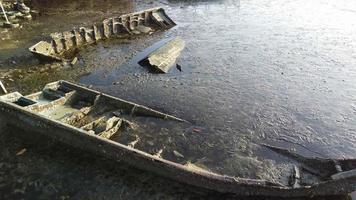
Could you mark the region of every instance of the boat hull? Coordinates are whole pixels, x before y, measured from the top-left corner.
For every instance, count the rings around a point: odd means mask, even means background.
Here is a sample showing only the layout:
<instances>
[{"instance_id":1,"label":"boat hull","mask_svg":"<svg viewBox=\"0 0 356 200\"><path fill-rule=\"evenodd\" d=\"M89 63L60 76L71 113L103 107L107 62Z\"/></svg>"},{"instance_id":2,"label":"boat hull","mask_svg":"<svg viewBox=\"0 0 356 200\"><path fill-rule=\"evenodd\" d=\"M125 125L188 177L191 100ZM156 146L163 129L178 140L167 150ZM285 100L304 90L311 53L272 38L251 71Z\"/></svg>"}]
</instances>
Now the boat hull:
<instances>
[{"instance_id":1,"label":"boat hull","mask_svg":"<svg viewBox=\"0 0 356 200\"><path fill-rule=\"evenodd\" d=\"M102 23L95 24L90 27L82 27L73 29L73 30L60 33L55 33L51 34L51 41L41 41L29 48L29 51L35 55L39 60L61 60L71 54L72 51L87 45L94 44L102 40L113 38L119 38L127 35L148 34L161 30L168 30L176 25L172 19L166 14L163 8L153 8L138 12L137 12L106 19Z\"/></svg>"},{"instance_id":2,"label":"boat hull","mask_svg":"<svg viewBox=\"0 0 356 200\"><path fill-rule=\"evenodd\" d=\"M0 109L2 125L6 125L15 126L24 130L28 130L29 132L43 135L46 138L50 138L81 149L89 151L97 155L103 156L119 162L124 162L139 169L146 170L165 177L181 182L221 193L226 193L241 196L267 196L290 197L306 197L332 195L340 195L347 194L355 190L356 178L350 178L326 182L310 187L295 188L295 189L271 185L264 181L244 179L239 179L215 174L203 171L199 171L188 169L185 166L159 158L138 150L95 135L91 135L78 128L71 127L67 125L41 116L27 111L19 106L13 105L0 101ZM51 130L50 135L47 130Z\"/></svg>"}]
</instances>

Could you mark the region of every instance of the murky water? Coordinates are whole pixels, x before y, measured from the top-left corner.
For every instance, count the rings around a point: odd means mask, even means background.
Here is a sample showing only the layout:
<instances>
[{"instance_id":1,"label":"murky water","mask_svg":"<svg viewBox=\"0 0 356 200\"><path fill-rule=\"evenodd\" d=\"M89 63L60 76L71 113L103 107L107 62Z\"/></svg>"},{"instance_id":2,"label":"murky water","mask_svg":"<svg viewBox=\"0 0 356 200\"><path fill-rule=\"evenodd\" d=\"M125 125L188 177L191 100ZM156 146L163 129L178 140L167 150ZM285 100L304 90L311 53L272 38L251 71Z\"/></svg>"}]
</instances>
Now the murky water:
<instances>
[{"instance_id":1,"label":"murky water","mask_svg":"<svg viewBox=\"0 0 356 200\"><path fill-rule=\"evenodd\" d=\"M166 32L124 41L109 41L88 48L80 52L81 67L90 67L91 73L78 79L80 83L91 85L98 90L179 116L202 128L202 133L191 133L192 143L179 146L179 151L195 155L194 159L203 160L204 164L217 171L242 176L254 176L268 178L269 173L275 172L274 161L266 158L259 144L266 143L287 147L293 147L303 154L333 158L353 158L356 151L356 124L353 119L356 114L355 66L356 62L356 2L334 0L328 1L287 0L282 2L275 0L259 0L253 1L223 0L221 1L203 1L125 2L108 1L100 5L90 0L88 4L66 2L60 6L48 3L49 9L46 16L40 16L35 25L29 24L13 36L18 42L5 40L0 51L0 64L14 66L20 65L25 67L39 64L21 46L27 47L54 31L66 30L74 26L84 25L111 15L114 10L116 14L161 5L165 6L167 13L174 19L178 26ZM186 42L186 47L177 63L182 66L183 72L173 69L169 74L151 74L147 68L139 66L136 62L139 52L160 40L180 35ZM84 11L78 11L66 17L66 21L57 19L63 14L57 10L70 11L82 7ZM60 74L49 79L61 78L66 79L67 74ZM25 31L29 31L25 38L19 38ZM44 3L33 4L40 8ZM13 65L14 55L18 63ZM102 181L106 179L95 178L95 181ZM175 193L172 198L180 198ZM204 141L202 145L193 144ZM199 158L200 152L206 153Z\"/></svg>"}]
</instances>

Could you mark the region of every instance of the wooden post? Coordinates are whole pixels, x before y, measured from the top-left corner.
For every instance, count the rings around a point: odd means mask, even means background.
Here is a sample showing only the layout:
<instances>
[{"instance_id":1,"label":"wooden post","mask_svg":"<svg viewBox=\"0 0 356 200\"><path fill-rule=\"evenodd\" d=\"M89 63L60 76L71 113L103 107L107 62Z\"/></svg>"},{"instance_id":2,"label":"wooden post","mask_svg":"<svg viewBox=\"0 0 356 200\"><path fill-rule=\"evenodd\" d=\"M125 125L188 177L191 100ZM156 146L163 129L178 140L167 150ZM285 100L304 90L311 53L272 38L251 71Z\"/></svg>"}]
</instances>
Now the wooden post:
<instances>
[{"instance_id":1,"label":"wooden post","mask_svg":"<svg viewBox=\"0 0 356 200\"><path fill-rule=\"evenodd\" d=\"M7 91L5 87L1 81L0 82L0 87L1 91L0 92L3 94L7 94Z\"/></svg>"},{"instance_id":2,"label":"wooden post","mask_svg":"<svg viewBox=\"0 0 356 200\"><path fill-rule=\"evenodd\" d=\"M10 23L7 17L5 10L3 6L2 1L0 1L0 6L1 8L7 23Z\"/></svg>"}]
</instances>

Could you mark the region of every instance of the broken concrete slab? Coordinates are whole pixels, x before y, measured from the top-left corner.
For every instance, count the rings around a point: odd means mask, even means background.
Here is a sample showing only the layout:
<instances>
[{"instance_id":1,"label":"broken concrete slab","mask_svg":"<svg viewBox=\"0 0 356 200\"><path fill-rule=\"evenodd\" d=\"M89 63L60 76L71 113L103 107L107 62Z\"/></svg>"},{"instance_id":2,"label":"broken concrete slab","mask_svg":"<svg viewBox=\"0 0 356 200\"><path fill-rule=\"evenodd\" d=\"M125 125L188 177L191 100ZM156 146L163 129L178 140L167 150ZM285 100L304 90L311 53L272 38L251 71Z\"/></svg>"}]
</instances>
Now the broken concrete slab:
<instances>
[{"instance_id":1,"label":"broken concrete slab","mask_svg":"<svg viewBox=\"0 0 356 200\"><path fill-rule=\"evenodd\" d=\"M181 38L177 37L169 41L151 53L149 55L139 62L142 65L148 65L152 67L156 70L162 73L167 73L170 69L175 63L181 52L184 48L185 47L185 43Z\"/></svg>"}]
</instances>

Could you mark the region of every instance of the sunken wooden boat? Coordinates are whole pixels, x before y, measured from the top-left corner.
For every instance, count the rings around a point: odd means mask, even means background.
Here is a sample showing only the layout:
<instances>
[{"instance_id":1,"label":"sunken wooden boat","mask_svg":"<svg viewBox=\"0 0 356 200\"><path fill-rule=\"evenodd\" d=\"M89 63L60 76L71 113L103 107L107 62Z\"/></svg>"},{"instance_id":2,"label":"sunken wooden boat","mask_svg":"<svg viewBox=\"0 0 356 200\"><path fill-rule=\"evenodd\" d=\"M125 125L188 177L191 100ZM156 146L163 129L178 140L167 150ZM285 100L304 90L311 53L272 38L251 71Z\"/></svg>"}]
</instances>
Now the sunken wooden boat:
<instances>
[{"instance_id":1,"label":"sunken wooden boat","mask_svg":"<svg viewBox=\"0 0 356 200\"><path fill-rule=\"evenodd\" d=\"M112 139L126 127L136 127L134 123L130 121L131 117L139 116L150 118L157 118L164 121L173 121L177 123L188 123L183 120L174 116L167 114L84 87L64 81L60 81L47 84L41 92L24 96L17 92L7 94L0 97L0 116L2 125L13 126L32 132L41 137L54 139L69 145L89 151L116 161L124 162L137 168L184 183L220 193L247 196L309 197L311 196L347 194L356 190L356 160L336 160L316 158L307 158L290 151L266 145L266 148L301 163L290 175L289 185L263 180L241 178L221 175L195 167L170 161L159 156L142 151L135 148L136 140L124 144Z\"/></svg>"},{"instance_id":2,"label":"sunken wooden boat","mask_svg":"<svg viewBox=\"0 0 356 200\"><path fill-rule=\"evenodd\" d=\"M41 41L29 48L30 51L41 60L60 60L69 55L76 49L105 39L121 37L129 35L148 34L161 30L168 30L176 25L172 19L166 14L163 8L154 8L146 10L123 15L116 17L106 19L102 22L89 27L82 27L74 29L73 30L60 33L52 33L50 41Z\"/></svg>"}]
</instances>

